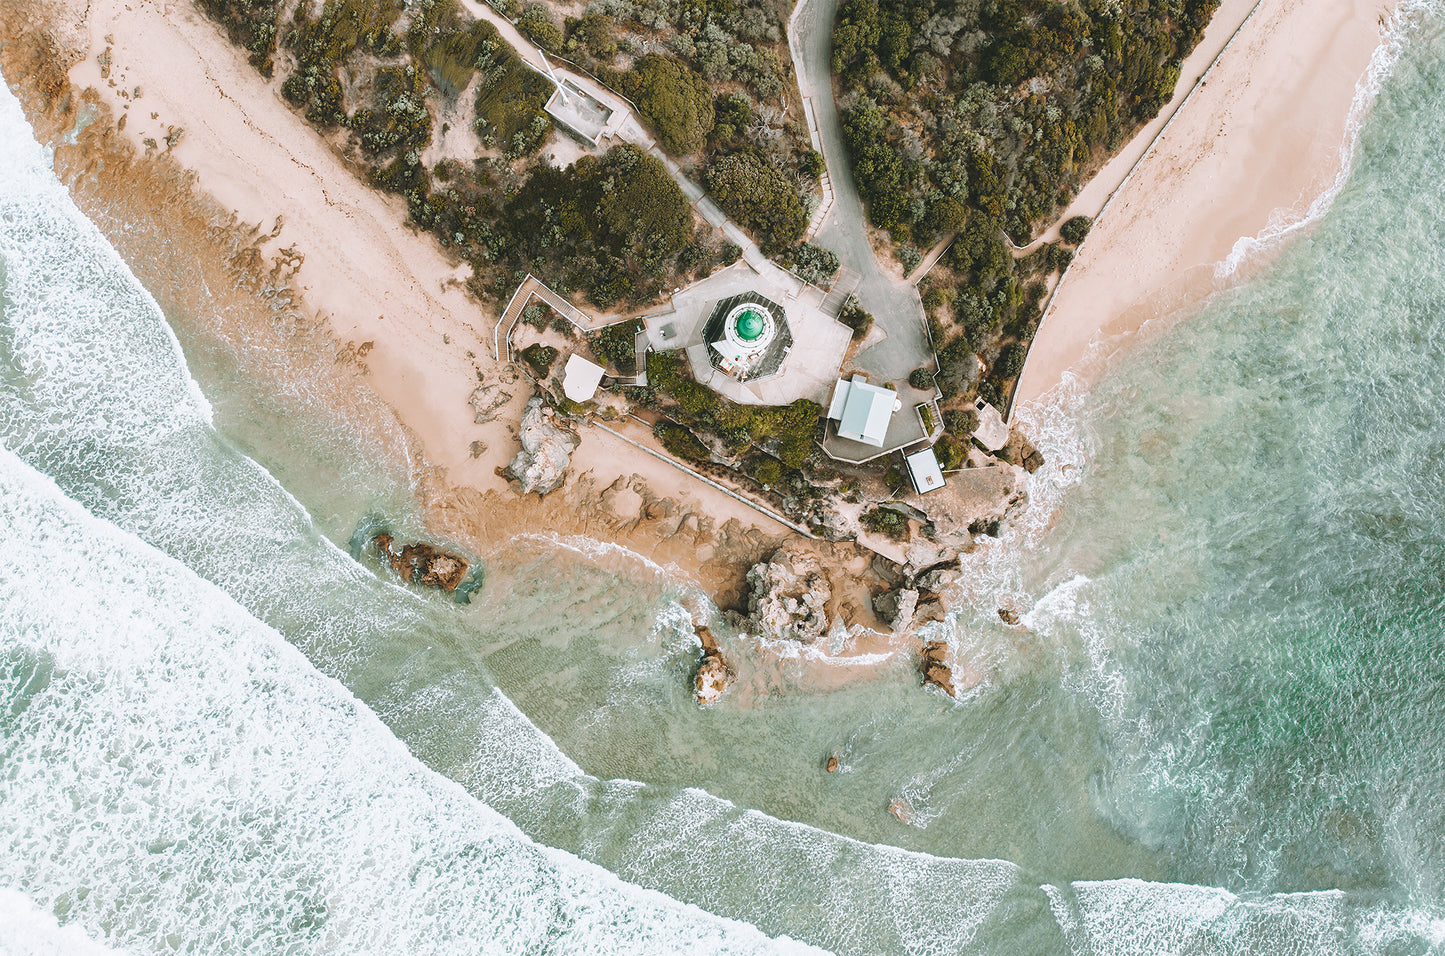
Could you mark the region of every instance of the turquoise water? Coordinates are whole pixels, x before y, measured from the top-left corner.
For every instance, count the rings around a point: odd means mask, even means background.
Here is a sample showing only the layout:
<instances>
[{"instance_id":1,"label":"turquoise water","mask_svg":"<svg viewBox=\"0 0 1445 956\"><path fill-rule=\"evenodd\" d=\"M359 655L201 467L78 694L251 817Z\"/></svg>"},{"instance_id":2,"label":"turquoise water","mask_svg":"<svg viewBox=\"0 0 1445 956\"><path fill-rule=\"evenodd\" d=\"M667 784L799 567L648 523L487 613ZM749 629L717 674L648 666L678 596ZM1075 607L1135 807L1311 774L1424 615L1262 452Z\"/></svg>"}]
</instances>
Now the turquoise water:
<instances>
[{"instance_id":1,"label":"turquoise water","mask_svg":"<svg viewBox=\"0 0 1445 956\"><path fill-rule=\"evenodd\" d=\"M638 557L590 543L522 536L487 556L487 587L465 611L396 587L337 548L365 513L405 511L405 470L368 472L386 435L348 443L331 425L301 425L268 440L277 407L247 388L246 356L203 349L175 313L179 342L147 294L55 182L8 92L0 100L0 514L0 943L20 933L69 934L128 951L585 952L753 951L811 945L846 953L1421 953L1445 951L1445 644L1438 610L1445 592L1445 428L1437 411L1445 386L1445 186L1445 27L1424 15L1364 127L1352 175L1332 207L1261 273L1137 350L1092 391L1026 413L1049 458L1022 526L969 560L961 615L938 630L987 679L958 704L922 690L904 658L820 692L757 640L720 628L742 677L724 705L703 712L689 702L684 681L696 655L683 608L700 596ZM1001 595L1025 609L1026 635L997 626ZM916 809L909 827L882 810L900 795Z\"/></svg>"}]
</instances>

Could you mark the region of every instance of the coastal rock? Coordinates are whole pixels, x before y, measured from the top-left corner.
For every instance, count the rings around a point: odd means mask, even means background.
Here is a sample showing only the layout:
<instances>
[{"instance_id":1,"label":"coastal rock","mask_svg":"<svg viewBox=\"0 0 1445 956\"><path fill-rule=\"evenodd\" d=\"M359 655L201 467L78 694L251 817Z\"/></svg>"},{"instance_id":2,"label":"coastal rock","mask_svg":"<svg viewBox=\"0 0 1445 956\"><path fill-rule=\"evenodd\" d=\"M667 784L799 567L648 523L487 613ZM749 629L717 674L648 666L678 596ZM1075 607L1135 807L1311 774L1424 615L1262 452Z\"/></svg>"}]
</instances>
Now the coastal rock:
<instances>
[{"instance_id":1,"label":"coastal rock","mask_svg":"<svg viewBox=\"0 0 1445 956\"><path fill-rule=\"evenodd\" d=\"M930 641L925 643L921 660L921 668L924 684L937 686L954 698L955 692L951 670L945 662L947 651L947 643L940 641Z\"/></svg>"},{"instance_id":2,"label":"coastal rock","mask_svg":"<svg viewBox=\"0 0 1445 956\"><path fill-rule=\"evenodd\" d=\"M572 452L580 445L580 436L555 424L539 397L533 397L528 403L522 418L518 436L522 448L508 465L507 476L519 482L521 494L536 493L545 495L559 488L565 480Z\"/></svg>"},{"instance_id":3,"label":"coastal rock","mask_svg":"<svg viewBox=\"0 0 1445 956\"><path fill-rule=\"evenodd\" d=\"M888 805L888 812L895 816L899 821L905 824L911 824L914 818L914 813L913 809L909 803L901 798L893 798Z\"/></svg>"},{"instance_id":4,"label":"coastal rock","mask_svg":"<svg viewBox=\"0 0 1445 956\"><path fill-rule=\"evenodd\" d=\"M733 680L735 675L722 656L719 647L707 627L698 625L696 630L703 647L704 654L694 678L694 696L698 703L705 706L715 703L722 695Z\"/></svg>"},{"instance_id":5,"label":"coastal rock","mask_svg":"<svg viewBox=\"0 0 1445 956\"><path fill-rule=\"evenodd\" d=\"M935 594L941 593L947 588L956 582L958 578L958 573L951 570L941 569L927 572L919 577L915 582L915 586L918 590Z\"/></svg>"},{"instance_id":6,"label":"coastal rock","mask_svg":"<svg viewBox=\"0 0 1445 956\"><path fill-rule=\"evenodd\" d=\"M881 555L875 555L872 560L871 567L874 572L892 587L900 586L905 580L903 569L895 562Z\"/></svg>"},{"instance_id":7,"label":"coastal rock","mask_svg":"<svg viewBox=\"0 0 1445 956\"><path fill-rule=\"evenodd\" d=\"M997 612L1001 620L1006 624L1014 627L1020 623L1020 618L1018 613L1011 608L1001 607Z\"/></svg>"},{"instance_id":8,"label":"coastal rock","mask_svg":"<svg viewBox=\"0 0 1445 956\"><path fill-rule=\"evenodd\" d=\"M1015 430L1010 435L1009 442L998 454L999 459L1021 466L1027 473L1031 474L1038 470L1044 463L1044 458L1037 448Z\"/></svg>"},{"instance_id":9,"label":"coastal rock","mask_svg":"<svg viewBox=\"0 0 1445 956\"><path fill-rule=\"evenodd\" d=\"M830 754L825 765L825 771L828 773L836 773L839 768L839 760L836 754Z\"/></svg>"},{"instance_id":10,"label":"coastal rock","mask_svg":"<svg viewBox=\"0 0 1445 956\"><path fill-rule=\"evenodd\" d=\"M418 583L448 591L454 591L466 577L470 566L468 560L441 550L427 543L419 542L404 546L399 552L392 550L393 538L390 534L380 533L373 538L372 543L394 570L408 583Z\"/></svg>"},{"instance_id":11,"label":"coastal rock","mask_svg":"<svg viewBox=\"0 0 1445 956\"><path fill-rule=\"evenodd\" d=\"M913 623L919 597L918 589L904 588L897 591L896 609L891 624L895 633L901 634L907 631Z\"/></svg>"},{"instance_id":12,"label":"coastal rock","mask_svg":"<svg viewBox=\"0 0 1445 956\"><path fill-rule=\"evenodd\" d=\"M474 424L484 424L499 418L502 409L512 400L512 393L503 388L517 382L518 375L515 366L508 365L498 374L493 375L490 383L479 370L478 375L479 383L468 398L474 413Z\"/></svg>"},{"instance_id":13,"label":"coastal rock","mask_svg":"<svg viewBox=\"0 0 1445 956\"><path fill-rule=\"evenodd\" d=\"M856 530L845 516L833 509L828 509L821 514L817 523L816 531L822 537L829 541L837 542L845 540L855 535Z\"/></svg>"},{"instance_id":14,"label":"coastal rock","mask_svg":"<svg viewBox=\"0 0 1445 956\"><path fill-rule=\"evenodd\" d=\"M768 562L754 565L747 573L749 618L751 625L765 633L809 643L824 635L828 629L826 607L832 596L831 586L817 555L802 549L785 547L774 553Z\"/></svg>"},{"instance_id":15,"label":"coastal rock","mask_svg":"<svg viewBox=\"0 0 1445 956\"><path fill-rule=\"evenodd\" d=\"M943 621L947 613L947 607L943 602L936 600L920 600L914 615L913 624L916 629L925 624Z\"/></svg>"}]
</instances>

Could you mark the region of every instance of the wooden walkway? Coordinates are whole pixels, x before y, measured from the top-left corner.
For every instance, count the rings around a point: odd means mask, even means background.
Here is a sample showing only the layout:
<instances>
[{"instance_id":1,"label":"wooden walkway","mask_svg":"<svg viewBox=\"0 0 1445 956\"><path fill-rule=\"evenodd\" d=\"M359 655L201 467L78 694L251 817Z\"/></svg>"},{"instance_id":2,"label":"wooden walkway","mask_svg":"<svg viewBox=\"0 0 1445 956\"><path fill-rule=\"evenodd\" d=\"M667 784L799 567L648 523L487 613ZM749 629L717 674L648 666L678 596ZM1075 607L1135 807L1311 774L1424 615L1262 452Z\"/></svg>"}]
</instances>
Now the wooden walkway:
<instances>
[{"instance_id":1,"label":"wooden walkway","mask_svg":"<svg viewBox=\"0 0 1445 956\"><path fill-rule=\"evenodd\" d=\"M494 358L500 358L500 347L503 327L508 348L508 361L512 359L511 339L514 328L533 297L539 299L584 332L590 332L623 321L630 321L626 318L602 321L585 314L529 273L515 291L497 324L494 333Z\"/></svg>"}]
</instances>

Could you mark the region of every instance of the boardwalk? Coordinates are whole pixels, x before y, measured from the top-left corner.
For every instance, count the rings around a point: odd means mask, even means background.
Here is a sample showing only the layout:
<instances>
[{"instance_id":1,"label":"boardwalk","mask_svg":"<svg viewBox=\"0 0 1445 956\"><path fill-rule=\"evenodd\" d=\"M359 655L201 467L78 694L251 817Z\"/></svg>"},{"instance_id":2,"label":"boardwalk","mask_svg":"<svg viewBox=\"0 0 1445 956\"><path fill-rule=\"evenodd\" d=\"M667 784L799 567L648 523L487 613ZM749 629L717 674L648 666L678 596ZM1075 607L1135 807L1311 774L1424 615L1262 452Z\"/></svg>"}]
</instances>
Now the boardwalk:
<instances>
[{"instance_id":1,"label":"boardwalk","mask_svg":"<svg viewBox=\"0 0 1445 956\"><path fill-rule=\"evenodd\" d=\"M511 338L514 327L533 297L538 298L583 331L594 331L617 322L619 320L600 321L584 313L533 276L528 274L510 299L494 330L494 358L500 358L500 346L503 328L508 348L508 360L511 360Z\"/></svg>"}]
</instances>

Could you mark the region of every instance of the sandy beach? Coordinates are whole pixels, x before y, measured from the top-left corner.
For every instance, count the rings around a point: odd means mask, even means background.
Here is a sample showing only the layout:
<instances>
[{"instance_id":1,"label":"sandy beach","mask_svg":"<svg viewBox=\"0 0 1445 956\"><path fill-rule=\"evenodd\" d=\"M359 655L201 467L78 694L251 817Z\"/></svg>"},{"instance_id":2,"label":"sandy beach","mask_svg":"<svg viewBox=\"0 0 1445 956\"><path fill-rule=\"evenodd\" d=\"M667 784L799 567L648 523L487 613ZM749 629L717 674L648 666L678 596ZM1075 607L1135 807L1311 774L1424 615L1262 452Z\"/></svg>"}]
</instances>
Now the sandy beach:
<instances>
[{"instance_id":1,"label":"sandy beach","mask_svg":"<svg viewBox=\"0 0 1445 956\"><path fill-rule=\"evenodd\" d=\"M1252 237L1275 234L1283 224L1304 219L1316 199L1333 187L1342 165L1355 92L1381 40L1381 23L1393 5L1383 0L1263 0L1169 123L1104 208L1046 311L1016 392L1015 406L1040 400L1067 378L1087 384L1128 336L1148 322L1199 302L1231 280L1219 267L1237 247L1265 255L1270 245L1249 242ZM1113 182L1119 171L1106 166L1094 182ZM1102 201L1096 190L1084 189L1079 200Z\"/></svg>"}]
</instances>

